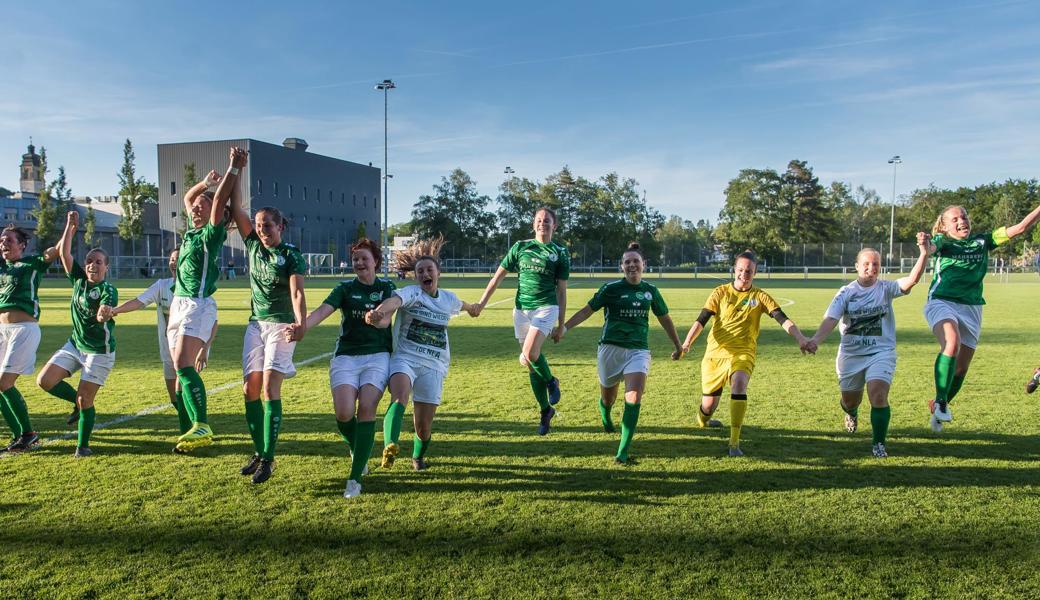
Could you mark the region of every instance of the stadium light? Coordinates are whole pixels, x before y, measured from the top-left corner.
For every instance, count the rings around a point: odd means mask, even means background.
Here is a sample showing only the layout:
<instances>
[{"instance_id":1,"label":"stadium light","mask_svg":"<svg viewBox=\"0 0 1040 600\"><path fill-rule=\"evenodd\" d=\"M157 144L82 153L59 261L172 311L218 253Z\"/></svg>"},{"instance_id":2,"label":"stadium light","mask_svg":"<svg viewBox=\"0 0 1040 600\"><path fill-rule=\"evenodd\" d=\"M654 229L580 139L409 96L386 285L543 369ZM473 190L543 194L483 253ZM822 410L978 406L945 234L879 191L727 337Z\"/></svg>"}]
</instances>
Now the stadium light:
<instances>
[{"instance_id":1,"label":"stadium light","mask_svg":"<svg viewBox=\"0 0 1040 600\"><path fill-rule=\"evenodd\" d=\"M504 170L504 174L510 175L515 174L516 171L511 167L510 166L506 166Z\"/></svg>"},{"instance_id":2,"label":"stadium light","mask_svg":"<svg viewBox=\"0 0 1040 600\"><path fill-rule=\"evenodd\" d=\"M384 92L384 161L383 180L384 184L383 203L384 210L382 228L382 246L385 257L383 262L384 270L384 277L388 277L389 258L388 229L388 181L393 176L388 174L388 93L390 89L396 89L395 83L389 79L385 79L374 86L376 90L380 90Z\"/></svg>"},{"instance_id":3,"label":"stadium light","mask_svg":"<svg viewBox=\"0 0 1040 600\"><path fill-rule=\"evenodd\" d=\"M888 252L888 265L890 272L892 267L894 236L894 222L896 202L896 177L897 165L903 162L899 155L895 155L887 161L893 166L893 182L891 208L890 231L890 242Z\"/></svg>"}]
</instances>

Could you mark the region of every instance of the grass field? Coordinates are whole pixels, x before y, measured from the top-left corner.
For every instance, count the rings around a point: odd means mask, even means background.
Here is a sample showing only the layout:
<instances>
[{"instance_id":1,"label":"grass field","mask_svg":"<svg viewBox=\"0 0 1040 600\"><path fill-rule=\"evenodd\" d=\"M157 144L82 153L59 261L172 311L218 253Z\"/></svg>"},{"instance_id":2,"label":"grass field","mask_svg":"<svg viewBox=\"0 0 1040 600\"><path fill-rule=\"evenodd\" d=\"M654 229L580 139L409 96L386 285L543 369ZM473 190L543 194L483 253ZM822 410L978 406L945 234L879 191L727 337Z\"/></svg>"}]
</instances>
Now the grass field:
<instances>
[{"instance_id":1,"label":"grass field","mask_svg":"<svg viewBox=\"0 0 1040 600\"><path fill-rule=\"evenodd\" d=\"M1037 277L1018 276L1009 284L988 284L983 341L947 431L937 436L926 427L935 344L921 314L925 286L897 302L900 362L892 392L893 417L887 461L870 458L869 419L857 434L843 433L833 366L836 332L816 357L806 357L772 320L764 320L743 439L744 459L725 459L726 432L693 429L704 339L682 363L666 360L670 344L654 322L651 341L655 357L632 454L641 461L631 468L613 465L618 436L600 431L595 363L599 315L546 351L565 391L553 432L543 439L535 435L538 413L512 339L510 289L501 289L481 318L459 317L450 330L453 360L429 455L431 470L416 474L405 459L389 472L374 467L359 498L347 502L341 495L349 463L332 418L325 357L311 362L284 386L285 415L276 474L262 487L237 474L250 452L239 385L241 340L248 313L248 291L241 280L218 291L221 329L205 380L212 390L209 413L220 442L189 457L170 454L177 419L170 407L96 431L91 459L73 460L74 439L53 440L34 452L0 460L0 598L123 598L588 597L1027 598L1040 596L1039 398L1026 396L1021 388L1040 358ZM118 365L97 400L99 424L166 403L152 308L118 318ZM805 332L813 332L840 280L777 279L761 281ZM43 336L36 365L40 367L69 334L68 287L53 279L41 291ZM703 276L697 280L657 279L683 336L716 281ZM62 436L68 407L24 377L19 383L43 438ZM331 318L296 347L298 363L333 349L337 319ZM581 278L572 282L569 313L581 307L603 280ZM484 278L444 279L466 300L477 300ZM310 307L319 304L334 281L311 280ZM149 282L123 281L120 296L130 298ZM410 407L402 437L406 457L411 447ZM728 424L728 399L718 413Z\"/></svg>"}]
</instances>

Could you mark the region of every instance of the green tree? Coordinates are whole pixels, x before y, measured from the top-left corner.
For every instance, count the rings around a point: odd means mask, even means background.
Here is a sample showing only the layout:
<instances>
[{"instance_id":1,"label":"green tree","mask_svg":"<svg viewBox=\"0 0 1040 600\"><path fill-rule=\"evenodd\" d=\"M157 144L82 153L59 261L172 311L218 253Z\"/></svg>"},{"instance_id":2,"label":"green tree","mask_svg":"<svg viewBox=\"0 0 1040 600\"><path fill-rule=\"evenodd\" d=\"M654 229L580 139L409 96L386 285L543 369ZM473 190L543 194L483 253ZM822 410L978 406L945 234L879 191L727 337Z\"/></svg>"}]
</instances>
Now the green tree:
<instances>
[{"instance_id":1,"label":"green tree","mask_svg":"<svg viewBox=\"0 0 1040 600\"><path fill-rule=\"evenodd\" d=\"M366 226L364 220L358 224L355 236L355 240L367 237Z\"/></svg>"},{"instance_id":2,"label":"green tree","mask_svg":"<svg viewBox=\"0 0 1040 600\"><path fill-rule=\"evenodd\" d=\"M13 195L12 191L4 187L0 186L0 197L8 197Z\"/></svg>"},{"instance_id":3,"label":"green tree","mask_svg":"<svg viewBox=\"0 0 1040 600\"><path fill-rule=\"evenodd\" d=\"M781 198L782 179L776 171L769 169L744 169L727 184L725 204L719 215L719 222L715 232L725 251L730 255L752 247L761 255L776 255L787 244L786 233L779 223L784 213Z\"/></svg>"},{"instance_id":4,"label":"green tree","mask_svg":"<svg viewBox=\"0 0 1040 600\"><path fill-rule=\"evenodd\" d=\"M196 165L194 162L183 164L183 174L182 178L183 192L186 193L199 182ZM188 230L189 226L188 213L182 208L180 209L177 226L177 234L182 235ZM183 204L178 204L183 207Z\"/></svg>"},{"instance_id":5,"label":"green tree","mask_svg":"<svg viewBox=\"0 0 1040 600\"><path fill-rule=\"evenodd\" d=\"M47 159L46 148L41 147L40 153L41 159L41 171L44 184L44 188L38 196L38 205L32 212L36 225L37 248L40 252L54 244L59 237L58 223L60 215L58 203L53 196L53 183L47 183L47 177L49 170Z\"/></svg>"},{"instance_id":6,"label":"green tree","mask_svg":"<svg viewBox=\"0 0 1040 600\"><path fill-rule=\"evenodd\" d=\"M701 236L701 230L693 222L683 219L677 215L670 215L655 232L655 238L661 249L661 254L664 265L674 266L700 262L705 249L705 241Z\"/></svg>"},{"instance_id":7,"label":"green tree","mask_svg":"<svg viewBox=\"0 0 1040 600\"><path fill-rule=\"evenodd\" d=\"M410 221L402 222L403 223L391 224L387 229L387 233L388 237L391 242L395 236L407 236L412 235L412 225Z\"/></svg>"},{"instance_id":8,"label":"green tree","mask_svg":"<svg viewBox=\"0 0 1040 600\"><path fill-rule=\"evenodd\" d=\"M96 215L89 197L87 199L87 207L84 222L84 231L83 236L84 242L89 246L94 244L96 232Z\"/></svg>"},{"instance_id":9,"label":"green tree","mask_svg":"<svg viewBox=\"0 0 1040 600\"><path fill-rule=\"evenodd\" d=\"M456 168L447 177L442 177L440 183L433 186L433 194L421 196L413 208L411 224L414 234L424 238L431 238L443 234L448 243L460 244L478 241L483 242L495 229L495 215L486 210L491 198L477 193L475 181L463 170Z\"/></svg>"},{"instance_id":10,"label":"green tree","mask_svg":"<svg viewBox=\"0 0 1040 600\"><path fill-rule=\"evenodd\" d=\"M136 176L135 155L131 140L126 139L123 149L124 158L123 165L118 175L120 184L119 196L123 214L118 226L118 231L121 238L127 240L136 240L143 234L143 206L145 202L158 196L157 187L146 182L143 177Z\"/></svg>"}]
</instances>

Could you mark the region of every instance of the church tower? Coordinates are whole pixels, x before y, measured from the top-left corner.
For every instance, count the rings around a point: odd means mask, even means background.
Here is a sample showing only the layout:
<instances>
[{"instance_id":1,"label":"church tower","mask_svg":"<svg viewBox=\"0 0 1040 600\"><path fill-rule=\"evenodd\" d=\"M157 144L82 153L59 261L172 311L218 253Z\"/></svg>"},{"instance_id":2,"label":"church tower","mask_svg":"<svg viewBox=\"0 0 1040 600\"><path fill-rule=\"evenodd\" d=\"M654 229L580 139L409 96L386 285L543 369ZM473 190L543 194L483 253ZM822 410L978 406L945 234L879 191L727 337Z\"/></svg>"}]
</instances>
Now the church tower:
<instances>
[{"instance_id":1,"label":"church tower","mask_svg":"<svg viewBox=\"0 0 1040 600\"><path fill-rule=\"evenodd\" d=\"M43 178L41 157L35 153L35 148L30 139L27 153L23 155L22 159L20 181L20 191L24 194L33 194L38 195L44 191L45 185Z\"/></svg>"}]
</instances>

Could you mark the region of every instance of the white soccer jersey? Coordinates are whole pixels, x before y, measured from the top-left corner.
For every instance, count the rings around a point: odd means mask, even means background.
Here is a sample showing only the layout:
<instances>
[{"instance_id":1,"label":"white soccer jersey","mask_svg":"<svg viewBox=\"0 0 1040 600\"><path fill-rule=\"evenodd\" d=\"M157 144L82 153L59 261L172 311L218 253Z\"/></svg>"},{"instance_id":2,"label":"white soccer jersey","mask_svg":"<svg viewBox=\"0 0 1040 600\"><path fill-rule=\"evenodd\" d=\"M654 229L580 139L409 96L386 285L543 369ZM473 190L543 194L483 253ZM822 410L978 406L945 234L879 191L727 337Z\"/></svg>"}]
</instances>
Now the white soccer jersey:
<instances>
[{"instance_id":1,"label":"white soccer jersey","mask_svg":"<svg viewBox=\"0 0 1040 600\"><path fill-rule=\"evenodd\" d=\"M173 292L174 280L172 277L156 280L149 288L139 295L136 299L145 306L155 303L157 307L157 326L159 339L164 344L167 338L167 322L172 301L174 296Z\"/></svg>"},{"instance_id":2,"label":"white soccer jersey","mask_svg":"<svg viewBox=\"0 0 1040 600\"><path fill-rule=\"evenodd\" d=\"M840 288L825 314L825 317L838 319L841 336L839 355L856 356L875 354L879 352L894 351L896 343L894 314L892 304L893 299L904 295L897 281L879 280L872 286L864 287L856 280Z\"/></svg>"},{"instance_id":3,"label":"white soccer jersey","mask_svg":"<svg viewBox=\"0 0 1040 600\"><path fill-rule=\"evenodd\" d=\"M393 292L403 300L394 323L394 356L447 373L449 366L450 356L447 329L450 319L460 311L463 303L454 293L446 290L439 290L436 298L425 293L419 285L411 285Z\"/></svg>"}]
</instances>

